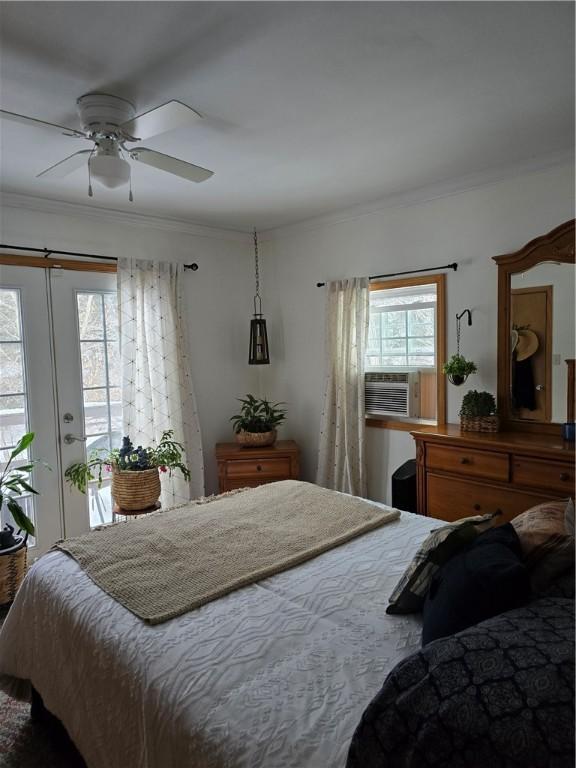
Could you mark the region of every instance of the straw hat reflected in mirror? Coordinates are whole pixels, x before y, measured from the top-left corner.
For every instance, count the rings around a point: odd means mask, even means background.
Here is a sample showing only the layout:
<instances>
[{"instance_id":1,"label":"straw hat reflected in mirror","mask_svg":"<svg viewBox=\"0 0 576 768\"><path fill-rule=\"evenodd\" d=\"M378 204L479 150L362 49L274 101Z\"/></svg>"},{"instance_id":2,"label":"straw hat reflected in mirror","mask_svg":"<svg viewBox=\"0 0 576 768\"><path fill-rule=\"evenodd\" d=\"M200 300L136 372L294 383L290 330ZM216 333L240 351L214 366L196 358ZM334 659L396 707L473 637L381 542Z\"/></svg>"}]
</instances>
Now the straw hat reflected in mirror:
<instances>
[{"instance_id":1,"label":"straw hat reflected in mirror","mask_svg":"<svg viewBox=\"0 0 576 768\"><path fill-rule=\"evenodd\" d=\"M512 331L512 349L516 356L516 360L519 362L523 361L533 356L537 351L539 347L539 341L535 332L525 328L524 330ZM516 336L516 343L514 343L514 333Z\"/></svg>"},{"instance_id":2,"label":"straw hat reflected in mirror","mask_svg":"<svg viewBox=\"0 0 576 768\"><path fill-rule=\"evenodd\" d=\"M513 356L516 349L516 347L518 343L518 332L516 329L512 329L514 330L511 330L510 339L510 355Z\"/></svg>"}]
</instances>

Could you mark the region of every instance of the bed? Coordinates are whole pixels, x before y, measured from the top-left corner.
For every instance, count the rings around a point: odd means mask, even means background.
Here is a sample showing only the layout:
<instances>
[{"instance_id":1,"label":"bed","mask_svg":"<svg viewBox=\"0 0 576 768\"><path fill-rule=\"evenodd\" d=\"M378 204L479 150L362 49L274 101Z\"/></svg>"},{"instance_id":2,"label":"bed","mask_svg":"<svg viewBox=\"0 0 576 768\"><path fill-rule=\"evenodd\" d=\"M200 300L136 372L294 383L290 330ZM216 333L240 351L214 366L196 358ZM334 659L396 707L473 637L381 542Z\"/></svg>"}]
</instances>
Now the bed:
<instances>
[{"instance_id":1,"label":"bed","mask_svg":"<svg viewBox=\"0 0 576 768\"><path fill-rule=\"evenodd\" d=\"M146 517L134 524L120 524L61 544L72 556L55 550L39 560L28 573L0 633L0 686L9 693L24 695L33 687L49 712L62 722L90 768L472 768L496 767L565 768L574 765L574 536L565 531L571 504L543 505L528 512L522 518L557 516L565 535L555 534L555 549L538 562L555 575L537 589L529 587L519 602L496 600L518 568L532 585L537 569L527 570L521 560L521 542L512 524L478 532L440 566L435 543L487 522L487 517L469 518L450 525L295 481L285 481ZM424 602L424 635L420 613L399 614L391 593L425 537L426 541L410 569L407 589L414 598L428 573L433 575ZM447 596L460 626L425 639L438 591ZM264 553L301 558L280 570L273 556L264 578ZM212 589L217 572L216 593L191 611L189 598L204 600L203 582ZM109 581L93 569L95 559L123 577ZM220 577L226 571L235 579L226 595ZM243 568L249 571L251 583L241 587L238 578ZM315 544L302 563L301 541ZM476 617L460 622L465 607L474 608ZM118 603L92 579L108 590L120 589ZM427 538L431 528L444 528Z\"/></svg>"},{"instance_id":2,"label":"bed","mask_svg":"<svg viewBox=\"0 0 576 768\"><path fill-rule=\"evenodd\" d=\"M7 692L25 692L21 681L29 681L40 694L46 707L62 722L90 768L344 768L351 739L362 714L392 668L420 647L421 623L418 616L390 616L385 611L389 595L424 537L442 522L403 512L400 518L281 573L262 580L176 618L153 626L144 623L96 586L75 561L62 552L52 551L33 565L0 632L0 684Z\"/></svg>"}]
</instances>

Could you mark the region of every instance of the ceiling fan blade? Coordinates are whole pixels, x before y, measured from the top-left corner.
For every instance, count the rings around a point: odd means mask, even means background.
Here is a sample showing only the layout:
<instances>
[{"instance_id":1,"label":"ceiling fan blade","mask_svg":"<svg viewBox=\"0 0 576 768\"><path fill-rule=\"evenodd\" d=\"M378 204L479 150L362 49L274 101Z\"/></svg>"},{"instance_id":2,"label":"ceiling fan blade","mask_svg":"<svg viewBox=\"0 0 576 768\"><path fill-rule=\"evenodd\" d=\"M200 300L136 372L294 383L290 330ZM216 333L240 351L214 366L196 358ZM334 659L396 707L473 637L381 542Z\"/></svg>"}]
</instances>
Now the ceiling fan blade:
<instances>
[{"instance_id":1,"label":"ceiling fan blade","mask_svg":"<svg viewBox=\"0 0 576 768\"><path fill-rule=\"evenodd\" d=\"M213 175L212 171L203 168L156 151L144 148L138 148L130 151L130 157L134 160L194 182L199 183L205 181Z\"/></svg>"},{"instance_id":2,"label":"ceiling fan blade","mask_svg":"<svg viewBox=\"0 0 576 768\"><path fill-rule=\"evenodd\" d=\"M0 117L25 124L32 125L43 128L56 129L60 133L65 132L73 136L85 138L87 136L81 131L42 120L0 109Z\"/></svg>"},{"instance_id":3,"label":"ceiling fan blade","mask_svg":"<svg viewBox=\"0 0 576 768\"><path fill-rule=\"evenodd\" d=\"M191 122L201 119L201 115L191 108L179 101L172 100L135 117L121 125L120 128L124 134L134 140L148 139L174 129Z\"/></svg>"},{"instance_id":4,"label":"ceiling fan blade","mask_svg":"<svg viewBox=\"0 0 576 768\"><path fill-rule=\"evenodd\" d=\"M87 164L88 157L92 154L93 150L82 150L71 155L46 169L37 175L37 178L49 176L51 178L63 178L82 166Z\"/></svg>"}]
</instances>

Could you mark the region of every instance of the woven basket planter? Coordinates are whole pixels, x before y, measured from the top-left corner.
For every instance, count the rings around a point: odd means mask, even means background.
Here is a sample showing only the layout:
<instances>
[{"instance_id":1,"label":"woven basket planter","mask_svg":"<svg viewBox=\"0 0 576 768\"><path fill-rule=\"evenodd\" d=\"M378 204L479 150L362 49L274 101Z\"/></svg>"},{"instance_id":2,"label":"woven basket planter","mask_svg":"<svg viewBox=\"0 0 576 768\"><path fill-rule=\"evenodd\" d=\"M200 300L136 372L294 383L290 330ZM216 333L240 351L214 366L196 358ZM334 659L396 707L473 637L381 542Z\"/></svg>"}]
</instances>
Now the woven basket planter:
<instances>
[{"instance_id":1,"label":"woven basket planter","mask_svg":"<svg viewBox=\"0 0 576 768\"><path fill-rule=\"evenodd\" d=\"M155 505L161 495L161 486L158 468L139 471L129 471L113 470L111 494L119 508L129 510L142 510L147 509Z\"/></svg>"},{"instance_id":2,"label":"woven basket planter","mask_svg":"<svg viewBox=\"0 0 576 768\"><path fill-rule=\"evenodd\" d=\"M242 431L235 434L235 438L236 442L243 446L248 448L253 447L261 447L273 445L275 443L277 434L276 430L260 433L255 433Z\"/></svg>"},{"instance_id":3,"label":"woven basket planter","mask_svg":"<svg viewBox=\"0 0 576 768\"><path fill-rule=\"evenodd\" d=\"M495 433L499 431L499 418L495 414L494 416L474 417L461 416L460 421L461 431L476 432Z\"/></svg>"},{"instance_id":4,"label":"woven basket planter","mask_svg":"<svg viewBox=\"0 0 576 768\"><path fill-rule=\"evenodd\" d=\"M0 553L0 605L4 605L13 601L17 591L26 573L27 563L27 546L22 546L18 551L3 555Z\"/></svg>"}]
</instances>

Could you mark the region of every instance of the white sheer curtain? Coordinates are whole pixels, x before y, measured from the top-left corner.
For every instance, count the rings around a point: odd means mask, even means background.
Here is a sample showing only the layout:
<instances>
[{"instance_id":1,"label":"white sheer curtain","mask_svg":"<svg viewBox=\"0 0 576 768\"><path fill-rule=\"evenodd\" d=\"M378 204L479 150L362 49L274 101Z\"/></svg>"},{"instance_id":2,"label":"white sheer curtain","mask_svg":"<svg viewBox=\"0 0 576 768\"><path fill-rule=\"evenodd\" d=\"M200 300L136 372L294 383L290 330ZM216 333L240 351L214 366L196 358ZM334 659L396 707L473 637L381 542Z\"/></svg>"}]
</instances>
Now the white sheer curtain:
<instances>
[{"instance_id":1,"label":"white sheer curtain","mask_svg":"<svg viewBox=\"0 0 576 768\"><path fill-rule=\"evenodd\" d=\"M173 429L174 438L185 446L186 454L183 461L191 471L190 482L186 481L179 472L162 476L162 504L168 507L204 494L204 467L201 437L189 363L184 305L180 285L183 274L183 264L120 258L118 262L118 290L124 434L129 435L134 445L148 445L159 440L163 431Z\"/></svg>"},{"instance_id":2,"label":"white sheer curtain","mask_svg":"<svg viewBox=\"0 0 576 768\"><path fill-rule=\"evenodd\" d=\"M352 278L347 280L335 281L327 283L326 324L326 379L323 411L321 421L318 468L316 482L325 487L366 497L364 390L364 360L368 336L369 310L369 278Z\"/></svg>"}]
</instances>

